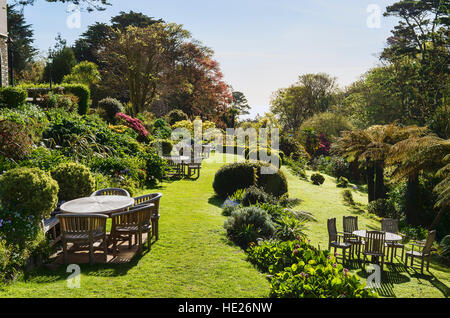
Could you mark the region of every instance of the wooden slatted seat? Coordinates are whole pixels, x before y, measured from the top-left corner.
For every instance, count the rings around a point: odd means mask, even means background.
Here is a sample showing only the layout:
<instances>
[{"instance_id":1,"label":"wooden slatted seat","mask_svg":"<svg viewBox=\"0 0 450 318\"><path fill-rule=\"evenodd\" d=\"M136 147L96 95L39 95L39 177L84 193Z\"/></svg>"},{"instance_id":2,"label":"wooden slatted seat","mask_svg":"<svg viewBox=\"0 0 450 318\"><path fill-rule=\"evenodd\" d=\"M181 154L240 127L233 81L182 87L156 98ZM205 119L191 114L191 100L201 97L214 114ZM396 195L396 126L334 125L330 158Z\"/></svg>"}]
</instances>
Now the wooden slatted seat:
<instances>
[{"instance_id":1,"label":"wooden slatted seat","mask_svg":"<svg viewBox=\"0 0 450 318\"><path fill-rule=\"evenodd\" d=\"M154 204L153 212L151 217L152 223L152 237L155 237L156 240L159 240L159 224L160 214L159 210L160 202L162 195L161 193L151 193L153 194L149 194L135 198L134 197L135 201L134 206L139 206L146 205L152 203Z\"/></svg>"},{"instance_id":2,"label":"wooden slatted seat","mask_svg":"<svg viewBox=\"0 0 450 318\"><path fill-rule=\"evenodd\" d=\"M333 246L336 255L337 249L342 249L343 251L343 262L345 262L346 258L346 250L352 248L352 244L347 242L342 241L344 237L343 233L337 232L336 222L336 218L332 218L327 221L328 232L329 236L329 246L328 248L330 251Z\"/></svg>"},{"instance_id":3,"label":"wooden slatted seat","mask_svg":"<svg viewBox=\"0 0 450 318\"><path fill-rule=\"evenodd\" d=\"M425 242L415 242L412 244L412 250L406 252L405 257L405 268L408 268L408 258L411 258L411 263L410 267L414 269L414 259L417 258L421 259L421 272L423 275L424 263L426 258L427 262L427 271L429 271L429 266L432 249L432 245L435 239L436 235L436 230L429 232L427 238ZM415 249L416 245L418 248L417 252Z\"/></svg>"},{"instance_id":4,"label":"wooden slatted seat","mask_svg":"<svg viewBox=\"0 0 450 318\"><path fill-rule=\"evenodd\" d=\"M383 219L381 222L381 231L397 234L399 233L398 226L398 220L387 218L388 219ZM386 246L388 249L386 255L388 258L389 254L389 249L391 252L391 263L393 262L394 252L396 257L397 253L397 249L401 249L402 251L401 259L403 262L404 254L404 250L405 246L399 242L386 242Z\"/></svg>"},{"instance_id":5,"label":"wooden slatted seat","mask_svg":"<svg viewBox=\"0 0 450 318\"><path fill-rule=\"evenodd\" d=\"M100 196L105 195L116 196L114 195L121 196L125 196L130 197L130 196L129 192L124 189L116 188L109 188L105 189L102 189L95 192L90 196Z\"/></svg>"}]
</instances>

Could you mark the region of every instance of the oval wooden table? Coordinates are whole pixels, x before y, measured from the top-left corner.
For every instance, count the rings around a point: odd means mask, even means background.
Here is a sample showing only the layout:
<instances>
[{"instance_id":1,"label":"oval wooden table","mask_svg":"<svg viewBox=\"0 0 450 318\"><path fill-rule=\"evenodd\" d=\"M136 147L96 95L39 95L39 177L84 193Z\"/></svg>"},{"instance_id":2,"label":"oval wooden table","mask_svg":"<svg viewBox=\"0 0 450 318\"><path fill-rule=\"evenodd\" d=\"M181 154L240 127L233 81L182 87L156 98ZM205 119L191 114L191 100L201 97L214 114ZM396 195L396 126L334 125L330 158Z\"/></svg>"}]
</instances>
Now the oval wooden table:
<instances>
[{"instance_id":1,"label":"oval wooden table","mask_svg":"<svg viewBox=\"0 0 450 318\"><path fill-rule=\"evenodd\" d=\"M76 214L105 214L109 216L114 213L122 210L133 205L135 200L133 198L124 196L95 196L93 197L89 197L76 199L62 204L60 208L63 213Z\"/></svg>"}]
</instances>

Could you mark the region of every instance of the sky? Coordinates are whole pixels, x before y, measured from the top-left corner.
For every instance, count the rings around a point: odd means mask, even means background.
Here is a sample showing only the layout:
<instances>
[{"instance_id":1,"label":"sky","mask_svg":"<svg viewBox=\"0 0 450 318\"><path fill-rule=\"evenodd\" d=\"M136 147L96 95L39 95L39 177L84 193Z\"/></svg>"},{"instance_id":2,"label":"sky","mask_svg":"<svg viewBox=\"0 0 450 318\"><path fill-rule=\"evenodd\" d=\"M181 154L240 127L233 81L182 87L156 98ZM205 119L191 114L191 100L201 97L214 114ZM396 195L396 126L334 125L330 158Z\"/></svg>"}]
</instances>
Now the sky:
<instances>
[{"instance_id":1,"label":"sky","mask_svg":"<svg viewBox=\"0 0 450 318\"><path fill-rule=\"evenodd\" d=\"M186 0L110 0L111 5L105 11L81 12L79 22L67 3L49 3L43 0L36 0L35 5L25 7L24 12L27 23L32 24L35 32L35 45L43 54L55 44L55 38L59 32L70 45L94 22L109 22L110 18L122 11L130 11L141 12L149 16L180 24L192 33L193 37L214 50L216 59L220 64L226 82L236 90L245 94L252 108L250 118L269 111L271 95L277 90L294 84L300 74L324 72L338 78L339 85L343 87L350 84L371 68L379 64L378 56L384 47L390 32L398 22L393 18L386 18L381 15L387 6L397 1L377 0Z\"/></svg>"}]
</instances>

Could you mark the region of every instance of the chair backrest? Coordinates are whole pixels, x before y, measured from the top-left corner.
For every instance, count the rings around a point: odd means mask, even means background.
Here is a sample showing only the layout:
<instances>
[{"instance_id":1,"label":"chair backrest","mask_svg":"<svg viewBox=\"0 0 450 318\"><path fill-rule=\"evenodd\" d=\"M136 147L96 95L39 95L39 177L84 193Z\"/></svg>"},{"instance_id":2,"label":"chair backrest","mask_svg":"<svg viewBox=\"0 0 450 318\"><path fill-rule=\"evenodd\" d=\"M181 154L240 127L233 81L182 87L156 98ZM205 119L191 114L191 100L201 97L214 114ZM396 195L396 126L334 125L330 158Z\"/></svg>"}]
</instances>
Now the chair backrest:
<instances>
[{"instance_id":1,"label":"chair backrest","mask_svg":"<svg viewBox=\"0 0 450 318\"><path fill-rule=\"evenodd\" d=\"M381 231L397 234L398 232L398 220L394 219L386 218L388 219L383 219L381 222Z\"/></svg>"},{"instance_id":2,"label":"chair backrest","mask_svg":"<svg viewBox=\"0 0 450 318\"><path fill-rule=\"evenodd\" d=\"M135 202L134 205L135 207L150 204L148 203L152 203L156 206L154 208L154 212L157 216L159 214L159 210L160 200L163 194L159 193L151 193L153 194L149 194L135 198L134 197Z\"/></svg>"},{"instance_id":3,"label":"chair backrest","mask_svg":"<svg viewBox=\"0 0 450 318\"><path fill-rule=\"evenodd\" d=\"M111 215L112 219L112 227L113 231L117 226L131 227L129 226L138 226L140 227L151 224L151 217L153 213L153 207L149 205L142 205L140 206L136 206L131 208L127 211L113 214Z\"/></svg>"},{"instance_id":4,"label":"chair backrest","mask_svg":"<svg viewBox=\"0 0 450 318\"><path fill-rule=\"evenodd\" d=\"M101 196L108 195L115 196L113 195L120 196L125 196L130 197L130 196L129 192L124 189L116 188L109 188L105 189L102 189L95 192L90 196Z\"/></svg>"},{"instance_id":5,"label":"chair backrest","mask_svg":"<svg viewBox=\"0 0 450 318\"><path fill-rule=\"evenodd\" d=\"M338 238L336 223L336 218L331 218L333 219L328 219L327 224L328 231L329 237L329 242L335 242L339 239Z\"/></svg>"},{"instance_id":6,"label":"chair backrest","mask_svg":"<svg viewBox=\"0 0 450 318\"><path fill-rule=\"evenodd\" d=\"M430 254L433 242L434 242L436 236L436 232L434 229L433 231L429 231L427 239L425 243L425 245L423 249L423 255Z\"/></svg>"},{"instance_id":7,"label":"chair backrest","mask_svg":"<svg viewBox=\"0 0 450 318\"><path fill-rule=\"evenodd\" d=\"M102 232L106 233L106 222L109 216L98 214L86 214L82 215L70 214L60 214L55 217L60 221L61 234L64 236L68 234L90 234L94 232Z\"/></svg>"},{"instance_id":8,"label":"chair backrest","mask_svg":"<svg viewBox=\"0 0 450 318\"><path fill-rule=\"evenodd\" d=\"M352 233L358 230L358 217L356 216L344 216L343 219L343 230L345 238L347 238L352 237Z\"/></svg>"},{"instance_id":9,"label":"chair backrest","mask_svg":"<svg viewBox=\"0 0 450 318\"><path fill-rule=\"evenodd\" d=\"M384 252L385 236L385 232L381 231L366 231L365 244L365 252L377 254L383 254Z\"/></svg>"}]
</instances>

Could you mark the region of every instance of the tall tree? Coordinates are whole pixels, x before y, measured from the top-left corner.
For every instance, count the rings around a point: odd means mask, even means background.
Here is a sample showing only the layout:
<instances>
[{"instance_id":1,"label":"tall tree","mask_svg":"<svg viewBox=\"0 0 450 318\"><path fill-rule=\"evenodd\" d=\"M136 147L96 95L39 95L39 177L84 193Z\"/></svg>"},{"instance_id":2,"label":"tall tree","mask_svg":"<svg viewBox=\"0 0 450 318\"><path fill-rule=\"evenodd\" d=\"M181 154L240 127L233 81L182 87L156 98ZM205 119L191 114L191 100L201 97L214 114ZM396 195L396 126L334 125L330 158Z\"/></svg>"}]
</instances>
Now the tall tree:
<instances>
[{"instance_id":1,"label":"tall tree","mask_svg":"<svg viewBox=\"0 0 450 318\"><path fill-rule=\"evenodd\" d=\"M46 0L47 2L51 2L72 3L81 6L81 7L89 12L96 10L100 11L105 10L106 6L111 4L106 0ZM36 0L14 0L15 3L18 4L25 6L26 5L34 5L34 4Z\"/></svg>"},{"instance_id":2,"label":"tall tree","mask_svg":"<svg viewBox=\"0 0 450 318\"><path fill-rule=\"evenodd\" d=\"M7 15L8 33L13 42L11 47L11 51L13 58L13 68L16 79L23 79L23 73L26 69L31 67L30 65L37 53L37 51L33 46L33 41L34 43L32 26L26 23L24 15L22 12L16 9L15 5L7 5Z\"/></svg>"},{"instance_id":3,"label":"tall tree","mask_svg":"<svg viewBox=\"0 0 450 318\"><path fill-rule=\"evenodd\" d=\"M129 95L129 99L132 105L134 114L141 112L146 108L154 101L161 89L161 79L169 74L175 67L173 56L178 54L180 47L190 34L179 25L173 24L158 23L145 28L128 27L125 32L119 29L114 30L114 35L106 42L105 51L101 52L101 61L106 67L102 70L103 77L110 85L110 87L122 87L126 83Z\"/></svg>"},{"instance_id":4,"label":"tall tree","mask_svg":"<svg viewBox=\"0 0 450 318\"><path fill-rule=\"evenodd\" d=\"M49 50L49 60L44 70L44 80L48 82L51 80L56 83L62 83L64 76L65 76L71 73L72 69L76 64L75 56L73 50L67 46L66 40L62 39L60 34L56 39L56 43L54 48Z\"/></svg>"},{"instance_id":5,"label":"tall tree","mask_svg":"<svg viewBox=\"0 0 450 318\"><path fill-rule=\"evenodd\" d=\"M127 13L122 11L118 15L111 18L111 24L101 23L97 22L94 24L89 26L87 30L76 40L73 48L78 62L85 61L90 61L100 66L100 62L98 58L100 53L104 50L104 46L109 37L113 34L111 29L118 29L125 31L128 26L141 27L147 27L153 24L164 22L163 20L147 16L141 13L138 13L131 11Z\"/></svg>"},{"instance_id":6,"label":"tall tree","mask_svg":"<svg viewBox=\"0 0 450 318\"><path fill-rule=\"evenodd\" d=\"M381 59L395 65L406 63L417 70L413 76L409 76L408 81L410 83L409 94L403 97L409 115L420 125L427 124L437 109L444 104L448 104L448 85L450 73L448 66L450 62L450 53L448 49L450 43L448 30L450 26L450 5L449 1L439 0L421 0L417 1L401 0L387 7L385 16L393 16L400 19L399 23L392 32L392 36L388 40L388 45L381 55ZM393 83L393 88L402 89L400 85Z\"/></svg>"},{"instance_id":7,"label":"tall tree","mask_svg":"<svg viewBox=\"0 0 450 318\"><path fill-rule=\"evenodd\" d=\"M280 122L286 130L294 131L299 128L303 121L318 113L325 112L333 103L337 88L336 83L336 79L323 73L317 74L307 74L300 76L298 82L288 88L281 89L274 93L271 100L271 111L279 117Z\"/></svg>"}]
</instances>

